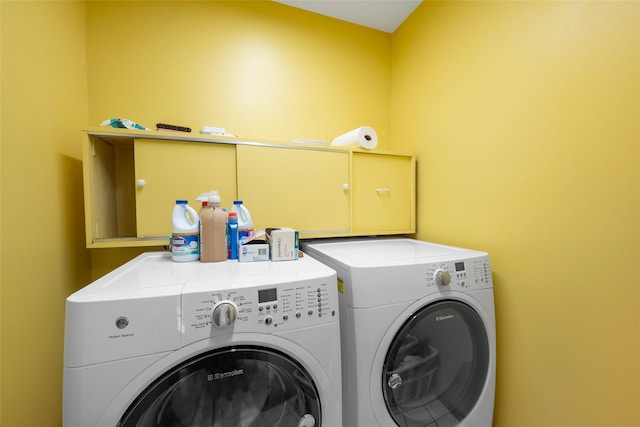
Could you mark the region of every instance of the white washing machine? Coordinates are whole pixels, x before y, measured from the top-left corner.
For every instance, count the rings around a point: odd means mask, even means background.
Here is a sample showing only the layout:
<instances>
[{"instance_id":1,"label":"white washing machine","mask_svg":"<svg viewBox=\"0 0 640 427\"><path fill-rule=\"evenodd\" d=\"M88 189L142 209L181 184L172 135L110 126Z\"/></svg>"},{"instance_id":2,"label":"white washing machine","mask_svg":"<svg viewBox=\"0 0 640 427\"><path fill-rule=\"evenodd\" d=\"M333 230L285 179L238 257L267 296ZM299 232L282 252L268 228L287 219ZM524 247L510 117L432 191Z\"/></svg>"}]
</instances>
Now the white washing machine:
<instances>
[{"instance_id":1,"label":"white washing machine","mask_svg":"<svg viewBox=\"0 0 640 427\"><path fill-rule=\"evenodd\" d=\"M66 304L63 410L64 427L115 426L288 427L341 426L341 377L338 302L335 271L307 256L295 261L242 263L231 261L216 263L174 263L168 253L152 252L141 255L70 296Z\"/></svg>"},{"instance_id":2,"label":"white washing machine","mask_svg":"<svg viewBox=\"0 0 640 427\"><path fill-rule=\"evenodd\" d=\"M370 239L346 241L303 241L303 251L338 271L343 367L343 427L401 426L406 427L447 427L452 426L485 427L492 425L495 390L496 351L494 300L491 270L487 253L407 239Z\"/></svg>"}]
</instances>

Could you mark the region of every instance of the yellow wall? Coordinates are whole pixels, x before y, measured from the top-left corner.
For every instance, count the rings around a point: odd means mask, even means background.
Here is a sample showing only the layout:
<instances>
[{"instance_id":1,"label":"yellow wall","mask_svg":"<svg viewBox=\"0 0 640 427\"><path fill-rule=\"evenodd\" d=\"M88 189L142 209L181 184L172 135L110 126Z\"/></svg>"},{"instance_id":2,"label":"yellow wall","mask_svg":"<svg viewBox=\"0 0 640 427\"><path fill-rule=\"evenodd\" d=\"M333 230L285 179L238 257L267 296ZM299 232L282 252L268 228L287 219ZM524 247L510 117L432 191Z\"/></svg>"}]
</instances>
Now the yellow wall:
<instances>
[{"instance_id":1,"label":"yellow wall","mask_svg":"<svg viewBox=\"0 0 640 427\"><path fill-rule=\"evenodd\" d=\"M134 255L136 250L84 250L80 128L110 117L126 117L150 126L160 121L191 126L218 125L242 136L271 139L326 139L365 123L378 129L381 147L415 152L419 155L418 220L419 238L489 250L495 271L499 355L495 427L639 426L639 293L635 267L640 259L640 144L640 33L638 2L427 2L392 36L269 2L1 2L2 82L0 175L1 183L1 391L0 426L60 426L64 297ZM40 243L36 247L15 244L22 241Z\"/></svg>"},{"instance_id":2,"label":"yellow wall","mask_svg":"<svg viewBox=\"0 0 640 427\"><path fill-rule=\"evenodd\" d=\"M495 427L566 427L607 426L626 427L639 426L640 306L638 267L640 255L640 2L425 2L393 36L392 140L396 149L414 151L418 156L418 238L488 250L494 270L498 337L498 367Z\"/></svg>"},{"instance_id":3,"label":"yellow wall","mask_svg":"<svg viewBox=\"0 0 640 427\"><path fill-rule=\"evenodd\" d=\"M2 383L3 385L2 376L2 358L3 349L1 336L0 339L0 426L2 423ZM2 285L2 262L0 262L0 334L2 331ZM2 140L3 133L2 126L2 109L4 96L0 96L0 143ZM3 9L0 5L0 50L2 45L2 38L3 34L2 29ZM2 170L2 150L0 145L0 190L2 187L3 177ZM2 191L0 191L0 235L2 235ZM0 60L0 90L2 83L2 64L3 60ZM2 260L2 246L0 243L0 260Z\"/></svg>"},{"instance_id":4,"label":"yellow wall","mask_svg":"<svg viewBox=\"0 0 640 427\"><path fill-rule=\"evenodd\" d=\"M60 425L62 388L64 301L67 296L90 280L90 252L84 248L82 193L81 136L79 129L87 119L84 28L85 16L84 2L19 2L1 1L2 37L1 113L1 240L1 329L2 351L1 380L2 405L0 425L7 427Z\"/></svg>"},{"instance_id":5,"label":"yellow wall","mask_svg":"<svg viewBox=\"0 0 640 427\"><path fill-rule=\"evenodd\" d=\"M389 147L390 95L390 35L272 2L88 2L87 31L90 123L96 125L106 118L125 117L152 128L159 122L190 126L196 134L204 125L220 126L239 136L287 141L292 138L311 139L327 141L356 127L368 125L376 129L381 147Z\"/></svg>"}]
</instances>

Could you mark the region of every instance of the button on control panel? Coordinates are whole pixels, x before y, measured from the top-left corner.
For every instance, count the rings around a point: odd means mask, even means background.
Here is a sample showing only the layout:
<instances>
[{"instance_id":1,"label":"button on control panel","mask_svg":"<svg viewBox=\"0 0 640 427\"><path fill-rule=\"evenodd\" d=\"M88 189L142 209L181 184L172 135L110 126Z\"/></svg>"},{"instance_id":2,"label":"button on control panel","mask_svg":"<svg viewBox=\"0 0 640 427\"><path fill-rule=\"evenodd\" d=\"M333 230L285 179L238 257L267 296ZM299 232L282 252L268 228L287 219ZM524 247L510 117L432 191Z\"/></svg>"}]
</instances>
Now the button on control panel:
<instances>
[{"instance_id":1,"label":"button on control panel","mask_svg":"<svg viewBox=\"0 0 640 427\"><path fill-rule=\"evenodd\" d=\"M313 323L323 317L337 317L337 304L335 292L330 286L337 286L333 283L319 282L317 283L302 283L287 285L277 288L271 288L258 290L258 322L268 326L280 327L290 322L298 322Z\"/></svg>"}]
</instances>

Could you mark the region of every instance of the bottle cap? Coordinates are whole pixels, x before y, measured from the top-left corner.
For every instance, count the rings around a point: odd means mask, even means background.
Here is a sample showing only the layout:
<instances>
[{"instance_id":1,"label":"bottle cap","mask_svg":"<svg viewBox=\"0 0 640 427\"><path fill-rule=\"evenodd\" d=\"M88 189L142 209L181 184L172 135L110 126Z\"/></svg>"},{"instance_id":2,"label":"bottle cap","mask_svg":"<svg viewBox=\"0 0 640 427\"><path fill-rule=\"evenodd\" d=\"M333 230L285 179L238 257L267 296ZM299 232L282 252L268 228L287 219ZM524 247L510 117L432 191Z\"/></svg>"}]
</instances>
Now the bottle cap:
<instances>
[{"instance_id":1,"label":"bottle cap","mask_svg":"<svg viewBox=\"0 0 640 427\"><path fill-rule=\"evenodd\" d=\"M241 200L236 200L232 203L235 205L238 205L243 204L243 201Z\"/></svg>"},{"instance_id":2,"label":"bottle cap","mask_svg":"<svg viewBox=\"0 0 640 427\"><path fill-rule=\"evenodd\" d=\"M176 204L188 204L188 201L186 200L176 200Z\"/></svg>"}]
</instances>

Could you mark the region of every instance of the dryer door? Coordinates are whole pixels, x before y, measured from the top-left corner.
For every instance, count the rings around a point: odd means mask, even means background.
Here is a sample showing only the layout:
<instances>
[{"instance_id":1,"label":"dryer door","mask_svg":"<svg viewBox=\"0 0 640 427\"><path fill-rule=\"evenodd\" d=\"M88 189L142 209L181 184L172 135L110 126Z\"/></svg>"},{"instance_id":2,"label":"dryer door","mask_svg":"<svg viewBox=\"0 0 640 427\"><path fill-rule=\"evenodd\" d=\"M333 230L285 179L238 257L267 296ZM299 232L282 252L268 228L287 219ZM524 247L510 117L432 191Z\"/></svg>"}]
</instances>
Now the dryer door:
<instances>
[{"instance_id":1,"label":"dryer door","mask_svg":"<svg viewBox=\"0 0 640 427\"><path fill-rule=\"evenodd\" d=\"M489 342L482 319L475 310L463 302L454 300L442 300L421 308L406 321L393 340L386 355L383 367L383 396L389 412L396 424L404 427L423 426L457 426L471 411L480 397L487 378L489 366Z\"/></svg>"},{"instance_id":2,"label":"dryer door","mask_svg":"<svg viewBox=\"0 0 640 427\"><path fill-rule=\"evenodd\" d=\"M320 401L317 390L310 376L299 363L282 353L262 347L230 347L202 354L183 363L168 371L148 387L128 409L118 425L125 427L175 426L246 427L268 426L279 427L312 427L321 425Z\"/></svg>"}]
</instances>

